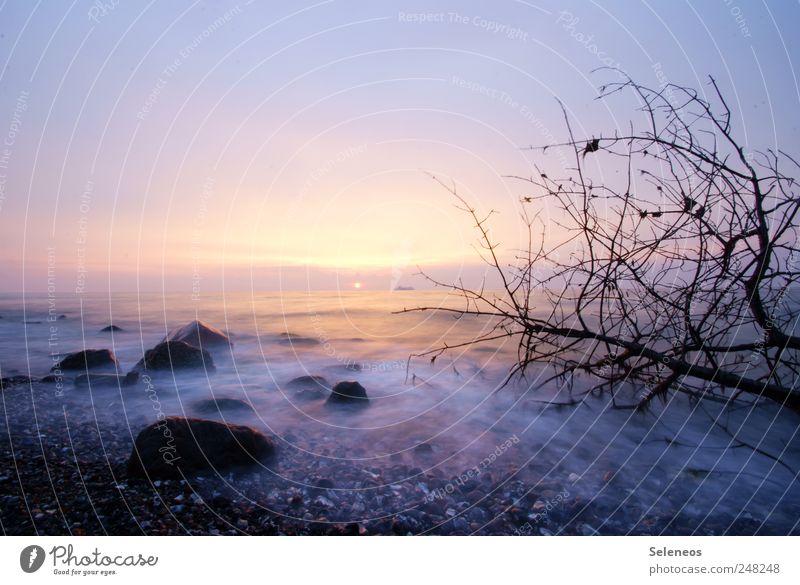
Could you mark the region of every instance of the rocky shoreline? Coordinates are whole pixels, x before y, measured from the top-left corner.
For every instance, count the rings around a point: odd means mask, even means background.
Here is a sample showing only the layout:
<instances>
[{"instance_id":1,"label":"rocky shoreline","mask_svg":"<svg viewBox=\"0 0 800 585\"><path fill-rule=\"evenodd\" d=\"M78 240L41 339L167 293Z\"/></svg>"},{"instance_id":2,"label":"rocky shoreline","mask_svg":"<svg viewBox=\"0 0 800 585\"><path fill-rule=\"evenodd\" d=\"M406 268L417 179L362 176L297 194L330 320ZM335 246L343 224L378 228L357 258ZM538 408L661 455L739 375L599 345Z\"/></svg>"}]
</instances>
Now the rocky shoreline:
<instances>
[{"instance_id":1,"label":"rocky shoreline","mask_svg":"<svg viewBox=\"0 0 800 585\"><path fill-rule=\"evenodd\" d=\"M184 534L225 535L386 535L433 534L437 535L666 534L770 534L775 532L754 519L711 517L701 523L687 514L655 513L638 518L644 512L633 504L620 508L610 497L589 501L570 485L576 478L543 479L533 482L521 480L524 474L489 472L449 476L434 468L426 472L405 460L383 468L361 465L357 462L320 458L302 450L279 449L272 463L265 468L234 471L220 475L200 473L184 479L147 480L128 476L126 465L141 421L126 420L111 390L93 397L95 417L76 422L81 404L65 399L61 409L43 407L53 399L52 383L8 385L2 392L3 414L0 425L0 519L5 535L179 535ZM423 460L427 454L418 451L413 457Z\"/></svg>"},{"instance_id":2,"label":"rocky shoreline","mask_svg":"<svg viewBox=\"0 0 800 585\"><path fill-rule=\"evenodd\" d=\"M362 447L345 447L322 437L307 436L300 428L273 437L247 426L225 422L225 411L246 417L257 414L249 401L227 397L196 399L190 406L208 418L190 418L162 413L157 390L158 370L169 379L176 370L214 371L214 357L204 348L229 349L233 344L222 331L195 321L176 331L146 353L133 370L124 375L112 351L88 350L64 356L49 375L35 381L21 375L2 378L0 430L0 529L8 535L174 535L178 534L337 535L537 535L782 534L799 531L796 526L764 522L747 514L706 513L688 506L680 494L660 498L657 506L629 497L638 486L610 473L585 478L564 470L554 453L543 454L519 468L502 454L524 441L515 435L504 439L475 466L452 473L436 463L434 446L423 442L410 451L382 458L378 465ZM285 383L285 390L305 404L313 400L347 416L371 408L367 389L354 380L332 384L319 375L305 375ZM159 390L175 393L166 382ZM88 373L100 369L112 373Z\"/></svg>"}]
</instances>

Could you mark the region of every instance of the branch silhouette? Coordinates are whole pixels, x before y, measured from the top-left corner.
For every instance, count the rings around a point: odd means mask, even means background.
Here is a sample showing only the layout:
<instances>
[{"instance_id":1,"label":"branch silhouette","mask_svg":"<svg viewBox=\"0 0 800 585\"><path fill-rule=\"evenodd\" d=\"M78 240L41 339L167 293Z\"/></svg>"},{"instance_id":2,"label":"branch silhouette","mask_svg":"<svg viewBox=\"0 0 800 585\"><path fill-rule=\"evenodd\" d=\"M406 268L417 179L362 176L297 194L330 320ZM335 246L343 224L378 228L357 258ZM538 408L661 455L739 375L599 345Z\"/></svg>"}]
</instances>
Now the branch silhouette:
<instances>
[{"instance_id":1,"label":"branch silhouette","mask_svg":"<svg viewBox=\"0 0 800 585\"><path fill-rule=\"evenodd\" d=\"M534 191L521 198L521 217L529 232L528 244L508 264L501 262L500 244L490 236L491 212L483 216L458 193L455 185L433 176L471 219L477 231L480 256L500 280L499 292L439 281L423 273L430 282L458 293L465 301L463 308L414 307L406 311L446 311L488 319L493 326L467 344L515 338L518 356L506 379L523 376L531 364L543 364L554 369L554 378L588 377L592 392L614 392L624 386L637 389L637 399L626 407L643 408L656 398L664 399L675 390L697 398L736 400L746 394L800 410L800 392L793 388L800 372L797 299L791 297L791 284L800 281L797 224L800 201L795 180L783 167L796 171L799 163L786 152L769 150L747 154L733 132L730 110L715 80L708 78L714 106L692 89L671 84L654 90L628 79L600 87L600 99L630 91L640 104L644 126L621 135L579 138L574 135L565 106L561 105L568 137L563 143L529 148L545 156L549 150L565 149L574 165L557 177L534 164L532 176L516 177ZM412 357L437 356L457 346L443 346ZM555 232L561 240L547 245L549 232ZM541 218L544 210L551 212L547 223Z\"/></svg>"}]
</instances>

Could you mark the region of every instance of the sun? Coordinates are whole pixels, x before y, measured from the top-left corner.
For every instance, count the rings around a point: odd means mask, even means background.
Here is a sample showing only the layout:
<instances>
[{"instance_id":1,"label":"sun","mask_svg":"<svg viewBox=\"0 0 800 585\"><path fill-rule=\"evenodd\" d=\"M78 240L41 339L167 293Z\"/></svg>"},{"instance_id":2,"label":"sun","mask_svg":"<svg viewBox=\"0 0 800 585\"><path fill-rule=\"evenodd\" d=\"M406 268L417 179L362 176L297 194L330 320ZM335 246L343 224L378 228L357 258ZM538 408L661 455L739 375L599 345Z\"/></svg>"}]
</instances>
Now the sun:
<instances>
[{"instance_id":1,"label":"sun","mask_svg":"<svg viewBox=\"0 0 800 585\"><path fill-rule=\"evenodd\" d=\"M362 283L360 282L355 282L353 285L354 288L358 290L359 289L362 287Z\"/></svg>"}]
</instances>

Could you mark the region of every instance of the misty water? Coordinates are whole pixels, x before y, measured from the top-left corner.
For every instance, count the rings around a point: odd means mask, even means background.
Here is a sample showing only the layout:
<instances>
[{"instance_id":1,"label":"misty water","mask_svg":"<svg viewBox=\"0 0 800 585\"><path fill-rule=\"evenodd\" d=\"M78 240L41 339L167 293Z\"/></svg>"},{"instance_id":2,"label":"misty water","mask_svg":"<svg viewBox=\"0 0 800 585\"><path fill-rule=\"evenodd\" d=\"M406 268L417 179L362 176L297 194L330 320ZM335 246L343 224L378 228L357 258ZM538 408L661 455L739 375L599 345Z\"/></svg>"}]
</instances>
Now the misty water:
<instances>
[{"instance_id":1,"label":"misty water","mask_svg":"<svg viewBox=\"0 0 800 585\"><path fill-rule=\"evenodd\" d=\"M552 373L545 369L502 386L517 353L513 342L452 350L434 360L409 356L471 338L490 325L485 320L432 311L397 314L400 309L421 306L459 306L458 300L440 293L416 291L228 294L193 301L185 295L120 294L48 299L46 295L3 296L0 302L0 364L3 376L26 375L39 378L47 374L57 357L86 348L111 348L126 372L170 331L198 318L230 334L233 348L211 351L217 371L171 374L119 388L77 388L66 378L62 392L54 384L34 405L37 412L62 411L72 428L125 428L132 438L161 414L209 417L196 409L196 402L209 397L242 399L253 405L256 413L226 412L211 418L245 424L274 437L283 462L259 476L280 491L303 488L312 467L318 475L342 462L355 463L368 473L405 463L412 472L406 480L418 486L433 470L454 482L470 469L475 477L489 474L498 490L513 484L534 492L543 481L558 492L543 503L549 508L569 499L573 511L592 504L602 511L600 518L581 524L582 532L623 532L645 518L686 517L697 526L713 517L716 533L743 521L754 531L786 533L796 531L800 510L800 488L793 474L800 464L797 415L772 404L727 408L713 401L695 405L679 394L645 413L614 409L606 396L593 397L573 407L548 404L568 400L568 390L556 382L542 383ZM322 375L330 382L355 379L365 387L371 402L367 408L337 410L322 400L301 400L287 388L287 382L302 375ZM422 505L405 499L383 510L342 506L346 519L357 522ZM347 502L359 489L346 488L335 495ZM577 393L591 381L576 379L572 390ZM78 453L76 457L103 457L102 453ZM100 332L111 323L123 331Z\"/></svg>"}]
</instances>

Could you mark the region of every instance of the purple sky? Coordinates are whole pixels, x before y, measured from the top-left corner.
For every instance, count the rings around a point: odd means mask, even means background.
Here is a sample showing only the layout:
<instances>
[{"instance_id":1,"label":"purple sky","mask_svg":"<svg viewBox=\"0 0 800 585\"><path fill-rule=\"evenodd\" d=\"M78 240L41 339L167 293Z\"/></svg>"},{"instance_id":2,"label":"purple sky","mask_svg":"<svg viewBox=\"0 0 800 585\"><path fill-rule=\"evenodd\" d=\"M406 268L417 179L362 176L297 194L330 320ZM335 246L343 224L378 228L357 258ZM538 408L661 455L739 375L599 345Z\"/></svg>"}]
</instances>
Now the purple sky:
<instances>
[{"instance_id":1,"label":"purple sky","mask_svg":"<svg viewBox=\"0 0 800 585\"><path fill-rule=\"evenodd\" d=\"M0 3L0 291L43 291L50 279L60 292L122 290L200 291L351 288L358 282L368 290L425 285L415 274L417 264L446 280L461 277L476 283L484 270L477 265L470 221L455 210L452 198L425 173L454 178L461 193L482 210L497 209L492 228L507 252L520 245L525 234L517 215L525 186L505 176L527 174L535 156L519 147L564 139L564 130L556 96L567 106L579 136L601 135L627 126L634 103L623 100L595 102L596 87L615 78L613 73L591 71L606 64L621 67L639 82L653 86L669 81L708 90L707 75L714 75L734 108L734 125L747 148L781 148L795 153L800 113L796 71L798 3L716 2L360 2L278 3L77 1L59 3L18 1ZM549 169L561 163L553 157L537 161Z\"/></svg>"}]
</instances>

